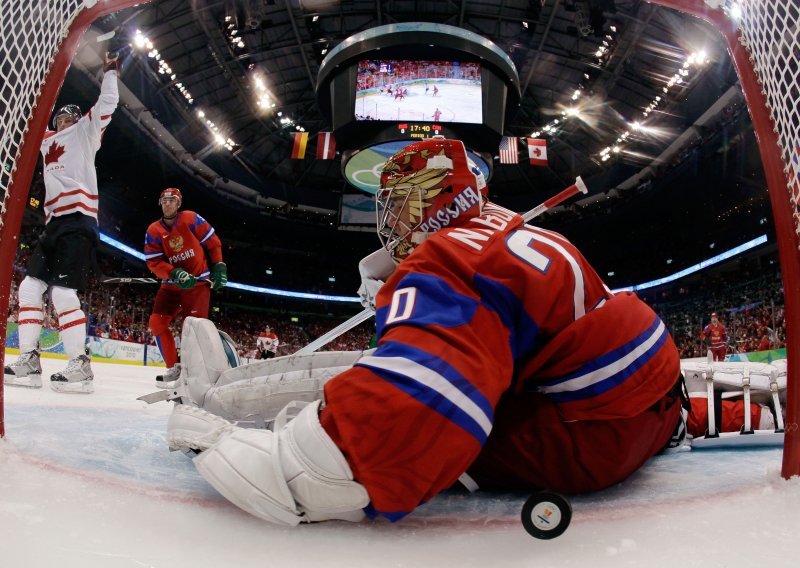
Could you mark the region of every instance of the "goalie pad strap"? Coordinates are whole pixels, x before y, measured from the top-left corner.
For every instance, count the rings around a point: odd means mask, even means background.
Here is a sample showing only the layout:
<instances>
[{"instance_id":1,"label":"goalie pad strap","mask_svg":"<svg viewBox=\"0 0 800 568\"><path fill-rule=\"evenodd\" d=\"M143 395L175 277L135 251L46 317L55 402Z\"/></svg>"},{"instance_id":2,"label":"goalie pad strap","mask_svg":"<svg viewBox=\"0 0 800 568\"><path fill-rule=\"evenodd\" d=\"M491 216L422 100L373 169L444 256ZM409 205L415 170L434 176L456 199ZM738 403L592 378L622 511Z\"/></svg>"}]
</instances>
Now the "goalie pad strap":
<instances>
[{"instance_id":1,"label":"goalie pad strap","mask_svg":"<svg viewBox=\"0 0 800 568\"><path fill-rule=\"evenodd\" d=\"M721 431L722 427L722 392L715 389L713 398L714 410L714 415L715 431L718 435Z\"/></svg>"}]
</instances>

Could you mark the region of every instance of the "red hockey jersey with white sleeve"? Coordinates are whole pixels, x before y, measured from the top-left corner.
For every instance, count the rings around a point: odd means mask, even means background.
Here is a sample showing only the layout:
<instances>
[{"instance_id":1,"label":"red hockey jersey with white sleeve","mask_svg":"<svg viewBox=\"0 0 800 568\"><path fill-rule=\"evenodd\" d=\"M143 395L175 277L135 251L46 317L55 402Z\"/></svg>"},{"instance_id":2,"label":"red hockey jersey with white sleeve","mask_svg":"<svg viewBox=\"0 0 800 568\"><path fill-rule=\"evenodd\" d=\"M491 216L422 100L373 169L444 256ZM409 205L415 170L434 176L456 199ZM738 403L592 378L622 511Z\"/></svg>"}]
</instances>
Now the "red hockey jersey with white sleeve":
<instances>
[{"instance_id":1,"label":"red hockey jersey with white sleeve","mask_svg":"<svg viewBox=\"0 0 800 568\"><path fill-rule=\"evenodd\" d=\"M479 454L492 429L495 409L501 398L525 391L541 392L556 404L564 421L625 418L638 415L665 396L679 376L679 354L662 320L632 293L612 294L578 250L560 234L523 224L521 216L489 203L481 216L470 220L465 226L437 231L400 264L377 295L378 346L375 352L327 383L321 422L348 459L356 480L367 488L374 511L396 520L454 483Z\"/></svg>"},{"instance_id":2,"label":"red hockey jersey with white sleeve","mask_svg":"<svg viewBox=\"0 0 800 568\"><path fill-rule=\"evenodd\" d=\"M205 219L196 212L186 210L178 212L178 217L170 228L161 219L153 223L148 227L145 238L144 254L148 267L157 277L161 278L164 285L174 286L170 279L170 273L175 268L182 268L199 279L209 280L210 276L208 260L213 264L222 261L222 253L221 242L214 229Z\"/></svg>"},{"instance_id":3,"label":"red hockey jersey with white sleeve","mask_svg":"<svg viewBox=\"0 0 800 568\"><path fill-rule=\"evenodd\" d=\"M79 121L59 132L46 130L41 147L41 152L44 160L43 175L46 193L44 207L46 223L56 217L78 212L98 220L98 187L95 166L95 156L101 145L102 136L110 121L119 99L117 80L117 71L111 70L104 74L98 101Z\"/></svg>"}]
</instances>

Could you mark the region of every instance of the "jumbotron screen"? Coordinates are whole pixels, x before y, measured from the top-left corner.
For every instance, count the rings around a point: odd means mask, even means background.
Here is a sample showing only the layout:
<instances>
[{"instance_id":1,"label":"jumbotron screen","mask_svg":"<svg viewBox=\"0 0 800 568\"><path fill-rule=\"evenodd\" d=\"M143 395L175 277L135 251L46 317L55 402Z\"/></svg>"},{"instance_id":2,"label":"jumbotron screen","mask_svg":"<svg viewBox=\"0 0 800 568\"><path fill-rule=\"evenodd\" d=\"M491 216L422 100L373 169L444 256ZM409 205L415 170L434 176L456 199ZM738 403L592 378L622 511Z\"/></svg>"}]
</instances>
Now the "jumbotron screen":
<instances>
[{"instance_id":1,"label":"jumbotron screen","mask_svg":"<svg viewBox=\"0 0 800 568\"><path fill-rule=\"evenodd\" d=\"M483 123L481 84L481 68L479 63L451 61L393 60L363 60L358 62L355 107L355 117L357 121L379 120L383 121L450 122L478 124Z\"/></svg>"}]
</instances>

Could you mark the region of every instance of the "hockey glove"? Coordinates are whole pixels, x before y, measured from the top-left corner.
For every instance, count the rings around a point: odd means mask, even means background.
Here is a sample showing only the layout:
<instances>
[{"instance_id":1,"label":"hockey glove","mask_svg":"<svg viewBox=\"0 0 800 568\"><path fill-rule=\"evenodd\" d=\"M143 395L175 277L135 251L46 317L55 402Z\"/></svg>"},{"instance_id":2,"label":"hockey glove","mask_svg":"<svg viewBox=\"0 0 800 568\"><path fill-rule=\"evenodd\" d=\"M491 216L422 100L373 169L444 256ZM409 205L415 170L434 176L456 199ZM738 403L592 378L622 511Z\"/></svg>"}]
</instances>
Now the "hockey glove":
<instances>
[{"instance_id":1,"label":"hockey glove","mask_svg":"<svg viewBox=\"0 0 800 568\"><path fill-rule=\"evenodd\" d=\"M121 63L119 62L120 50L110 52L106 52L104 56L104 62L103 69L105 73L112 70L118 72L118 75L121 70Z\"/></svg>"},{"instance_id":2,"label":"hockey glove","mask_svg":"<svg viewBox=\"0 0 800 568\"><path fill-rule=\"evenodd\" d=\"M711 342L710 338L704 338L703 341L705 345L709 347L712 345L712 340Z\"/></svg>"},{"instance_id":3,"label":"hockey glove","mask_svg":"<svg viewBox=\"0 0 800 568\"><path fill-rule=\"evenodd\" d=\"M212 269L212 276L211 274L212 285L211 286L212 290L221 290L226 285L228 281L227 274L227 268L225 262L217 262Z\"/></svg>"},{"instance_id":4,"label":"hockey glove","mask_svg":"<svg viewBox=\"0 0 800 568\"><path fill-rule=\"evenodd\" d=\"M182 268L174 268L170 273L170 278L172 279L172 283L183 289L190 289L194 287L196 283L196 277Z\"/></svg>"}]
</instances>

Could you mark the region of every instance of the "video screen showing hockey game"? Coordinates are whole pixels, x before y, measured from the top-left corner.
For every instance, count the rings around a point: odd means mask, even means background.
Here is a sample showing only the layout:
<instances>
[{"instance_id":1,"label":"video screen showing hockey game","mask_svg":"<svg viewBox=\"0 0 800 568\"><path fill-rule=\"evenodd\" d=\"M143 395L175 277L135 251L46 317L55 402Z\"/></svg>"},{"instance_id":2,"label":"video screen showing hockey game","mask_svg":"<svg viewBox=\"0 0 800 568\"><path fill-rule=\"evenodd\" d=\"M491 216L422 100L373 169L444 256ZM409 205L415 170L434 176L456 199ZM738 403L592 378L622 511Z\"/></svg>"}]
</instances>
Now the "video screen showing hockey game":
<instances>
[{"instance_id":1,"label":"video screen showing hockey game","mask_svg":"<svg viewBox=\"0 0 800 568\"><path fill-rule=\"evenodd\" d=\"M357 77L355 118L360 121L377 120L392 121L451 122L479 124L483 121L481 90L481 68L479 63L453 61L363 60L358 63Z\"/></svg>"}]
</instances>

